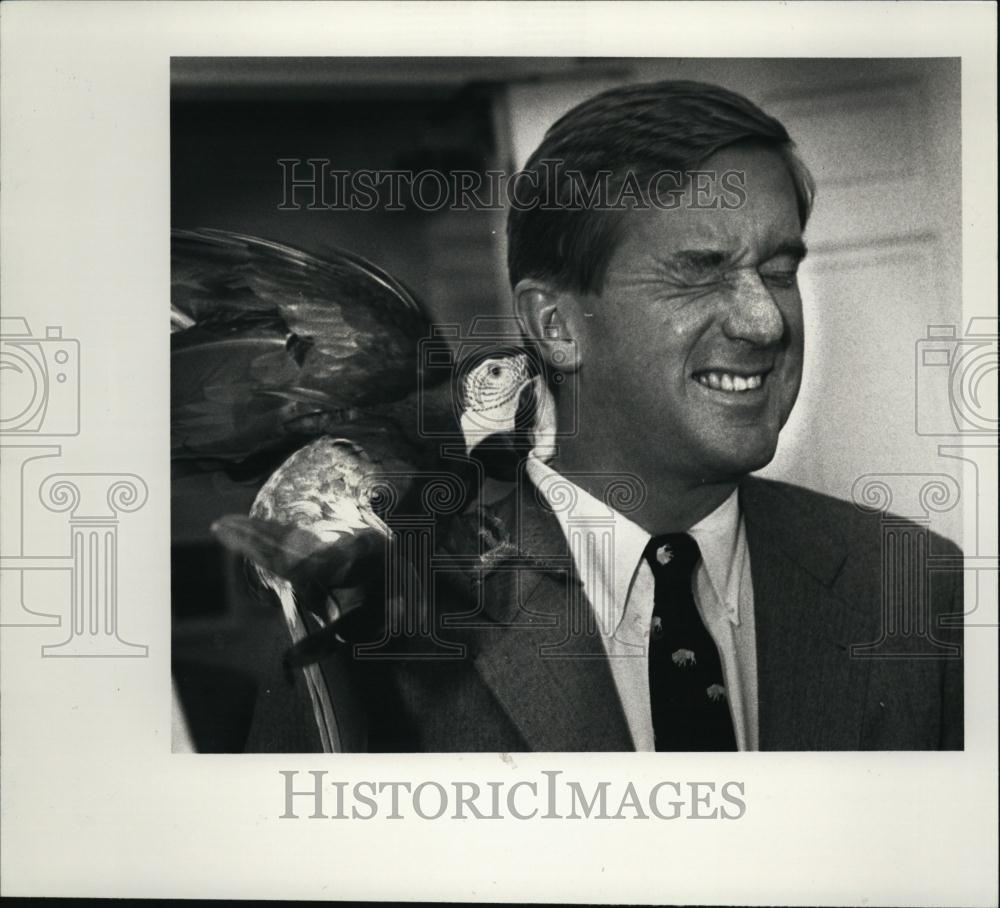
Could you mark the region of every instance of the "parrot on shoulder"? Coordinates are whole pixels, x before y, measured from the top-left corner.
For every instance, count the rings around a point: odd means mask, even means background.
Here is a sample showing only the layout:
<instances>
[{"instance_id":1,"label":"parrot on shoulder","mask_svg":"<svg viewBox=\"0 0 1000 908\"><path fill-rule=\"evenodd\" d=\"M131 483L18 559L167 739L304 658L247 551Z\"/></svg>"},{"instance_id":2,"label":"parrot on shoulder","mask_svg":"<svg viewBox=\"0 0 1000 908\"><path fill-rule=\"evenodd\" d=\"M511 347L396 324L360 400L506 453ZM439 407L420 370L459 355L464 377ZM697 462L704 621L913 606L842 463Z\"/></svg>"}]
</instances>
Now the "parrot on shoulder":
<instances>
[{"instance_id":1,"label":"parrot on shoulder","mask_svg":"<svg viewBox=\"0 0 1000 908\"><path fill-rule=\"evenodd\" d=\"M351 616L363 613L380 597L387 559L395 557L393 522L447 488L441 521L474 518L485 496L513 480L518 462L554 433L554 401L534 356L509 344L486 346L460 363L437 368L422 353L433 328L424 306L401 283L358 255L337 249L321 257L269 240L218 230L172 231L171 442L175 477L192 471L221 470L262 482L248 514L229 514L216 521L211 530L224 546L247 557L280 605L291 640L289 665L303 672L324 750L340 750L337 714L317 662L349 633ZM487 521L478 523L485 565L516 554L503 529Z\"/></svg>"}]
</instances>

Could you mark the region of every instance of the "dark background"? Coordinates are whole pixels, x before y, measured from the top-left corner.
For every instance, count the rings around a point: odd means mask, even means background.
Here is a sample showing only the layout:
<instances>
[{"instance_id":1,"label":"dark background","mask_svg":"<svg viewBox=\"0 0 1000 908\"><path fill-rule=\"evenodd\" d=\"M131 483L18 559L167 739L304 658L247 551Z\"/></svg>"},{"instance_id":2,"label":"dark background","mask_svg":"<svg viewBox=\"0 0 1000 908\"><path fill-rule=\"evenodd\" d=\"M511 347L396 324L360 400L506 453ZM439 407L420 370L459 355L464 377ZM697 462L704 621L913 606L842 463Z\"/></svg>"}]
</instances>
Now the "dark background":
<instances>
[{"instance_id":1,"label":"dark background","mask_svg":"<svg viewBox=\"0 0 1000 908\"><path fill-rule=\"evenodd\" d=\"M614 64L599 60L489 60L211 59L185 58L173 60L171 110L171 226L227 229L278 240L321 255L335 245L361 254L407 284L426 305L435 322L458 322L466 331L472 315L502 311L506 297L502 239L505 223L504 211L386 211L307 210L305 201L298 210L281 210L283 178L278 159L328 158L336 169L515 170L503 131L506 88L568 73L614 71ZM252 716L252 702L288 639L283 620L269 593L257 592L242 561L221 549L208 531L213 520L225 513L247 513L260 483L236 483L219 474L176 477L172 483L172 660L174 683L197 751L241 751Z\"/></svg>"},{"instance_id":2,"label":"dark background","mask_svg":"<svg viewBox=\"0 0 1000 908\"><path fill-rule=\"evenodd\" d=\"M364 255L403 281L422 299L434 321L456 324L467 334L476 315L510 315L504 268L505 211L427 212L278 210L283 188L278 158L326 158L337 168L517 170L556 118L584 99L612 85L669 78L706 81L738 91L784 122L818 184L817 204L805 234L810 252L801 272L806 344L803 386L775 459L762 473L850 501L860 477L946 475L962 484L961 461L938 447L956 432L948 373L918 365L930 326L951 326L961 338L961 73L958 59L632 58L175 58L171 71L172 224L178 227L216 227L268 237L319 253L338 245ZM197 750L241 749L255 692L286 633L278 613L249 593L241 564L217 550L207 528L222 513L247 511L257 487L202 477L177 480L172 487L174 675ZM902 499L893 508L958 541L962 538L962 507L931 514Z\"/></svg>"}]
</instances>

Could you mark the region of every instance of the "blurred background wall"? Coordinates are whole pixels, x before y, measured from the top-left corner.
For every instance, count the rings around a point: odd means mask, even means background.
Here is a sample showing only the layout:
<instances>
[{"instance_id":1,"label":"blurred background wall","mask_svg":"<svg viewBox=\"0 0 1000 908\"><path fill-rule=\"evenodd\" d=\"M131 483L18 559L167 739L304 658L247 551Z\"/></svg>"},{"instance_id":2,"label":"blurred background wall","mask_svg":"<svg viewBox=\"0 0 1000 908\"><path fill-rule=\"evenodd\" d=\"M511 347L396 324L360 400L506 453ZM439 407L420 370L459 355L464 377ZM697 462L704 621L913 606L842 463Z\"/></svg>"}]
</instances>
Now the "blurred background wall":
<instances>
[{"instance_id":1,"label":"blurred background wall","mask_svg":"<svg viewBox=\"0 0 1000 908\"><path fill-rule=\"evenodd\" d=\"M630 82L676 77L713 82L741 92L784 122L818 182L817 204L806 234L810 252L801 277L806 324L806 363L802 395L767 474L848 499L858 478L869 473L944 473L960 480L958 461L939 456L937 448L954 417L948 372L921 355L929 326L950 326L961 336L960 76L958 60L500 59L178 58L172 68L172 222L177 227L217 227L266 236L321 253L333 244L360 252L404 281L425 301L436 321L457 323L467 332L475 316L510 315L504 260L505 211L279 210L284 193L279 158L324 158L340 169L517 170L558 115L601 89ZM243 597L239 567L214 550L206 528L217 514L246 509L256 489L194 478L173 483L175 660L220 661L246 666L246 654L234 643L244 632L243 611L218 604ZM960 539L960 506L933 516L932 529ZM242 720L216 738L238 741Z\"/></svg>"}]
</instances>

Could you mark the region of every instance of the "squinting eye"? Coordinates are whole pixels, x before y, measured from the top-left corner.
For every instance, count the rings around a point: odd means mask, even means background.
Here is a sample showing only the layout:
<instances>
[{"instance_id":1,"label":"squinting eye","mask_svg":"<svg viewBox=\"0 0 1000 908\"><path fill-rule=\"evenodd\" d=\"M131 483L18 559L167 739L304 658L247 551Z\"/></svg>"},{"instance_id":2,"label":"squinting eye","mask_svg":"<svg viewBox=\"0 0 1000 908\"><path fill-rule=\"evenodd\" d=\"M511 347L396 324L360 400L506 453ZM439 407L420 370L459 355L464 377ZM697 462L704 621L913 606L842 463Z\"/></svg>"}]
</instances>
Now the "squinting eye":
<instances>
[{"instance_id":1,"label":"squinting eye","mask_svg":"<svg viewBox=\"0 0 1000 908\"><path fill-rule=\"evenodd\" d=\"M769 285L779 288L788 289L794 287L797 281L797 272L793 271L787 272L778 272L761 274L761 278Z\"/></svg>"}]
</instances>

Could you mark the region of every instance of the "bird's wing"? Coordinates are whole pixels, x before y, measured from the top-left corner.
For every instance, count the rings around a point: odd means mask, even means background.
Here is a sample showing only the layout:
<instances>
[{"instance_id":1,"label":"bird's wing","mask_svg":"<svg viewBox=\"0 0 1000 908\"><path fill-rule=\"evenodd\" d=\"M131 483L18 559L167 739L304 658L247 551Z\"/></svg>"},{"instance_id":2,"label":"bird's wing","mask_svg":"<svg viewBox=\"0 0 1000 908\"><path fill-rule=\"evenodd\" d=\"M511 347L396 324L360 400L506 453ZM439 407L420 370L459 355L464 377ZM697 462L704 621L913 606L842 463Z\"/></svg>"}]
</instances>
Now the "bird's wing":
<instances>
[{"instance_id":1,"label":"bird's wing","mask_svg":"<svg viewBox=\"0 0 1000 908\"><path fill-rule=\"evenodd\" d=\"M416 390L420 339L428 335L429 319L418 301L398 281L357 255L336 249L323 258L271 241L221 230L174 230L172 236L172 430L174 456L213 457L238 461L286 440L288 421L315 411L332 412L397 400Z\"/></svg>"},{"instance_id":2,"label":"bird's wing","mask_svg":"<svg viewBox=\"0 0 1000 908\"><path fill-rule=\"evenodd\" d=\"M213 526L221 543L253 560L263 584L273 591L284 615L297 665L303 669L324 750L340 750L338 693L328 686L318 664L341 635L377 624L384 612L359 605L400 599L383 589L393 533L381 515L423 498L435 474L440 444L459 431L446 368L428 394L429 376L420 372L421 340L429 335L429 321L416 299L395 280L355 255L336 251L324 259L269 241L218 231L174 231L172 311L172 437L174 458L187 458L185 466L239 462L241 470L266 463L268 471L294 447L258 492L249 515L229 515ZM470 467L458 466L451 477L453 510L461 509L472 485Z\"/></svg>"}]
</instances>

